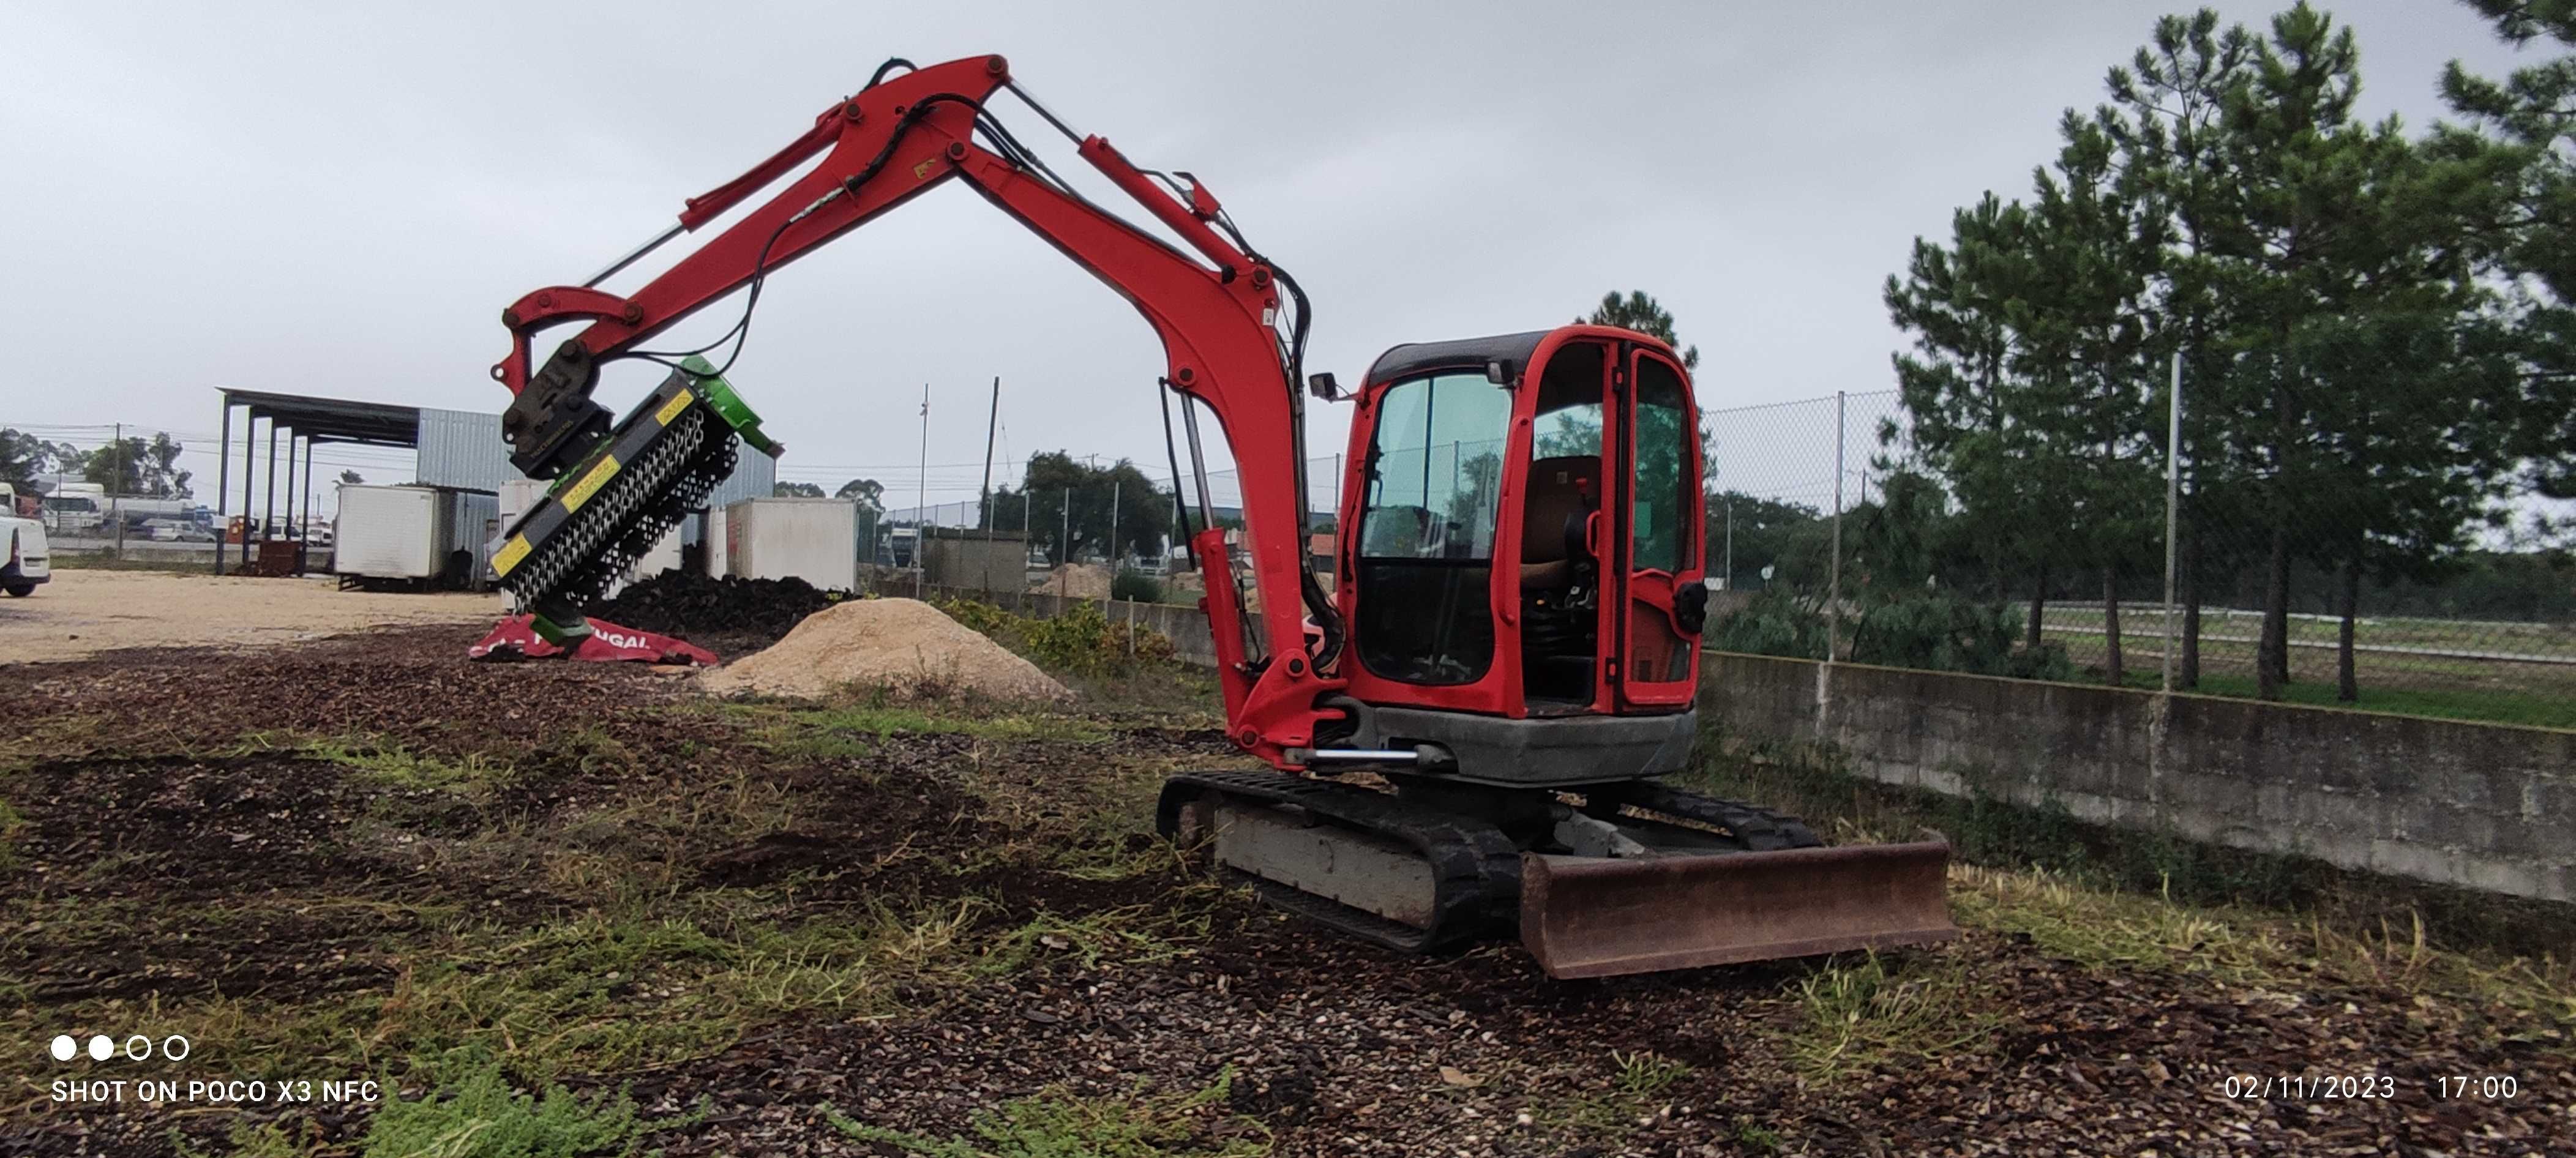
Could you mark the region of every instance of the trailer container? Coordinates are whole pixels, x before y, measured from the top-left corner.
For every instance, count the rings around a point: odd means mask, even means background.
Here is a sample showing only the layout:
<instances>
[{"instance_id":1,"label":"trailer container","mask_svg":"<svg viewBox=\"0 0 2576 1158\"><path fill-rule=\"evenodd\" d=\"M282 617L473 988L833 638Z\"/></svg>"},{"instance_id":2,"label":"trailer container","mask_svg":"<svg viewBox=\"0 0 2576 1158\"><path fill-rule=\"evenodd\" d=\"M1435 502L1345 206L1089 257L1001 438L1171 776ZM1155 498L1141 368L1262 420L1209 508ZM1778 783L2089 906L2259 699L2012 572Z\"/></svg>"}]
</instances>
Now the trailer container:
<instances>
[{"instance_id":1,"label":"trailer container","mask_svg":"<svg viewBox=\"0 0 2576 1158\"><path fill-rule=\"evenodd\" d=\"M454 540L455 504L436 487L344 484L339 487L334 532L335 549L334 568L342 576L425 581L438 577L446 567L446 545Z\"/></svg>"},{"instance_id":2,"label":"trailer container","mask_svg":"<svg viewBox=\"0 0 2576 1158\"><path fill-rule=\"evenodd\" d=\"M821 498L756 498L733 503L725 511L724 530L728 573L763 579L799 578L827 591L856 589L856 505L852 500Z\"/></svg>"}]
</instances>

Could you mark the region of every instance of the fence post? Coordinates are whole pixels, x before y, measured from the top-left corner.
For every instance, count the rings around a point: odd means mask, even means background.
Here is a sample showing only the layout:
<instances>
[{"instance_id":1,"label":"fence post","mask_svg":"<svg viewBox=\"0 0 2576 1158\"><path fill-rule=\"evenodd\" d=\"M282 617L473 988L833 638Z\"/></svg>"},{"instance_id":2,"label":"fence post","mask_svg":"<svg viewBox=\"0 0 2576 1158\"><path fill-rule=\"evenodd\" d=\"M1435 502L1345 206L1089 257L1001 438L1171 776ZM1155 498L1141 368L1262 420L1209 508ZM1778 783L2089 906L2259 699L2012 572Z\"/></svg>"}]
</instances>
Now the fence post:
<instances>
[{"instance_id":1,"label":"fence post","mask_svg":"<svg viewBox=\"0 0 2576 1158\"><path fill-rule=\"evenodd\" d=\"M125 527L121 514L119 492L122 488L125 451L122 435L122 423L117 423L115 427L110 488L109 492L111 517L115 527L115 550L119 561L123 558Z\"/></svg>"},{"instance_id":2,"label":"fence post","mask_svg":"<svg viewBox=\"0 0 2576 1158\"><path fill-rule=\"evenodd\" d=\"M1836 393L1836 438L1833 497L1834 511L1831 540L1828 606L1828 645L1825 661L1831 663L1837 658L1841 614L1840 595L1841 578L1843 485L1844 479L1846 393L1838 389Z\"/></svg>"},{"instance_id":3,"label":"fence post","mask_svg":"<svg viewBox=\"0 0 2576 1158\"><path fill-rule=\"evenodd\" d=\"M2173 355L2169 395L2165 546L2165 566L2163 600L2164 641L2161 686L2162 692L2169 694L2173 691L2178 647L2178 628L2175 603L2177 567L2179 485L2178 480L2179 441L2182 407L2182 359L2178 348Z\"/></svg>"}]
</instances>

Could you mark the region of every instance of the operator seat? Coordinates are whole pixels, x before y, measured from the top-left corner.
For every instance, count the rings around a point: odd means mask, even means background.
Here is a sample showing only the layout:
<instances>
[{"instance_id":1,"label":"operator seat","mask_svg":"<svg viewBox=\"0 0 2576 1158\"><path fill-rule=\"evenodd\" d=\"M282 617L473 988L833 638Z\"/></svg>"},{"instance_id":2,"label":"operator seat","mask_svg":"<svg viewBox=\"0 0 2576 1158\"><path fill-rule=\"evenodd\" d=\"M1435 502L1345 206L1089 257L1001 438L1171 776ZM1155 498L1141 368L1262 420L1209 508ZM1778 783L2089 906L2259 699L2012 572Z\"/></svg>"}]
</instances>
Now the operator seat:
<instances>
[{"instance_id":1,"label":"operator seat","mask_svg":"<svg viewBox=\"0 0 2576 1158\"><path fill-rule=\"evenodd\" d=\"M1532 460L1528 473L1528 497L1525 504L1521 546L1520 589L1525 593L1562 590L1570 585L1585 553L1586 528L1593 504L1588 490L1599 477L1601 462L1599 456L1565 456Z\"/></svg>"}]
</instances>

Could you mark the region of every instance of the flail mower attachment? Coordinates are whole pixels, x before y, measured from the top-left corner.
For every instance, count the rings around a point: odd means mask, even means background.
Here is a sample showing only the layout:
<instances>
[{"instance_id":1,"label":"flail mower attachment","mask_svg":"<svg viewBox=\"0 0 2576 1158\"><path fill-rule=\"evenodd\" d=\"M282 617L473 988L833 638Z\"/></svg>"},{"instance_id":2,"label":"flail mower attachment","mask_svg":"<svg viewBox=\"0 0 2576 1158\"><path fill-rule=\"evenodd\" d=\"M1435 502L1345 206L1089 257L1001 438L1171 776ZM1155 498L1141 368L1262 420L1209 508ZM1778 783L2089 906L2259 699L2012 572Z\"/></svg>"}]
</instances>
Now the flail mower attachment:
<instances>
[{"instance_id":1,"label":"flail mower attachment","mask_svg":"<svg viewBox=\"0 0 2576 1158\"><path fill-rule=\"evenodd\" d=\"M539 635L561 646L589 632L583 611L732 472L742 441L773 457L783 448L763 435L758 418L704 359L691 356L618 424L596 449L559 477L544 499L509 527L491 562L495 577L533 617L531 625Z\"/></svg>"}]
</instances>

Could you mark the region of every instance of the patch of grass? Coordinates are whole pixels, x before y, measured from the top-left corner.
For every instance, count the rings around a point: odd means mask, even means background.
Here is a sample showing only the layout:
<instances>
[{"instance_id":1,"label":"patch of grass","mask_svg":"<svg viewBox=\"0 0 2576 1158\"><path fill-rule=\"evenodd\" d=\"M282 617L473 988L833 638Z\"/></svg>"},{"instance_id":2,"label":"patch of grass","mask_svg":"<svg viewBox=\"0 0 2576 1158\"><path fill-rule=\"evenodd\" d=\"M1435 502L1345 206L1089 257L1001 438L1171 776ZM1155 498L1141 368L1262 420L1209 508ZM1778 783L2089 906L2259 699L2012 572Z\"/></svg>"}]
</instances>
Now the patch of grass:
<instances>
[{"instance_id":1,"label":"patch of grass","mask_svg":"<svg viewBox=\"0 0 2576 1158\"><path fill-rule=\"evenodd\" d=\"M2282 702L2359 711L2568 729L2576 729L2576 695L2563 694L2557 689L2524 690L2501 687L2423 687L2381 686L2365 680L2358 689L2359 702L2345 703L2337 699L2338 690L2334 682L2291 682L2282 687ZM2204 672L2194 693L2235 698L2255 698L2258 688L2253 675ZM2149 668L2128 672L2127 686L2150 690L2161 687L2161 670Z\"/></svg>"},{"instance_id":2,"label":"patch of grass","mask_svg":"<svg viewBox=\"0 0 2576 1158\"><path fill-rule=\"evenodd\" d=\"M2052 955L2098 970L2148 969L2213 976L2228 982L2296 992L2322 976L2344 984L2387 988L2470 1007L2490 1007L2564 1035L2576 1030L2576 971L2563 961L2513 959L2493 962L2432 946L2422 920L2343 932L2312 916L2304 922L2259 910L2186 906L2166 898L2091 887L2063 874L1954 865L1950 876L1952 906L1962 925L2024 936Z\"/></svg>"},{"instance_id":3,"label":"patch of grass","mask_svg":"<svg viewBox=\"0 0 2576 1158\"><path fill-rule=\"evenodd\" d=\"M827 1120L849 1137L929 1158L1259 1158L1273 1152L1274 1136L1256 1120L1222 1111L1233 1081L1230 1066L1204 1089L1181 1095L1155 1095L1143 1090L1127 1098L1087 1098L1057 1095L1015 1100L972 1118L969 1134L938 1138L861 1123L833 1110Z\"/></svg>"},{"instance_id":4,"label":"patch of grass","mask_svg":"<svg viewBox=\"0 0 2576 1158\"><path fill-rule=\"evenodd\" d=\"M576 1094L557 1084L534 1096L513 1090L495 1060L485 1059L418 1100L390 1099L375 1112L362 1146L367 1158L554 1158L638 1153L644 1133L681 1122L655 1122L641 1117L633 1100L622 1093Z\"/></svg>"},{"instance_id":5,"label":"patch of grass","mask_svg":"<svg viewBox=\"0 0 2576 1158\"><path fill-rule=\"evenodd\" d=\"M42 719L12 735L0 736L0 778L41 763L79 759L96 754L114 734L108 717L92 715L58 715ZM129 748L130 737L118 736L119 749Z\"/></svg>"},{"instance_id":6,"label":"patch of grass","mask_svg":"<svg viewBox=\"0 0 2576 1158\"><path fill-rule=\"evenodd\" d=\"M1207 915L1173 897L1152 904L1097 911L1074 919L1044 911L1022 925L1002 933L983 956L977 971L988 975L1017 972L1048 953L1067 953L1079 960L1084 968L1095 968L1104 958L1145 964L1186 955L1188 944L1206 939L1209 933Z\"/></svg>"},{"instance_id":7,"label":"patch of grass","mask_svg":"<svg viewBox=\"0 0 2576 1158\"><path fill-rule=\"evenodd\" d=\"M1606 1078L1590 1080L1582 1091L1559 1094L1531 1107L1532 1119L1546 1129L1566 1131L1588 1139L1620 1137L1661 1106L1667 1089L1691 1073L1689 1066L1649 1051L1624 1052L1613 1050L1610 1055L1612 1070Z\"/></svg>"},{"instance_id":8,"label":"patch of grass","mask_svg":"<svg viewBox=\"0 0 2576 1158\"><path fill-rule=\"evenodd\" d=\"M751 727L755 743L779 755L819 761L870 756L885 739L910 735L961 735L996 741L1052 740L1090 743L1108 738L1106 729L1078 717L1019 711L988 711L974 705L889 704L880 697L861 697L852 702L817 704L783 701L725 701L708 706Z\"/></svg>"},{"instance_id":9,"label":"patch of grass","mask_svg":"<svg viewBox=\"0 0 2576 1158\"><path fill-rule=\"evenodd\" d=\"M1956 918L1968 926L2027 936L2045 952L2096 969L2143 967L2162 970L2209 973L2234 981L2268 980L2279 947L2240 932L2237 925L2207 910L2172 903L2169 899L2082 887L2064 874L2045 870L2013 872L1955 864L1950 872L1952 904Z\"/></svg>"},{"instance_id":10,"label":"patch of grass","mask_svg":"<svg viewBox=\"0 0 2576 1158\"><path fill-rule=\"evenodd\" d=\"M0 872L14 868L17 862L14 840L18 831L24 827L26 822L5 797L0 797ZM6 783L0 780L0 787Z\"/></svg>"},{"instance_id":11,"label":"patch of grass","mask_svg":"<svg viewBox=\"0 0 2576 1158\"><path fill-rule=\"evenodd\" d=\"M1894 960L1870 952L1855 960L1842 960L1822 967L1801 980L1798 990L1804 1021L1790 1043L1792 1059L1804 1079L1827 1084L1892 1065L1935 1061L1969 1049L1989 1036L1999 1015L1980 1008L1969 991L1965 968L1954 959L1935 955L1904 955Z\"/></svg>"},{"instance_id":12,"label":"patch of grass","mask_svg":"<svg viewBox=\"0 0 2576 1158\"><path fill-rule=\"evenodd\" d=\"M361 779L396 791L431 791L452 793L470 800L484 800L515 783L521 774L513 767L473 753L457 761L417 753L400 745L379 740L346 737L313 739L298 747L298 754L349 768Z\"/></svg>"}]
</instances>

